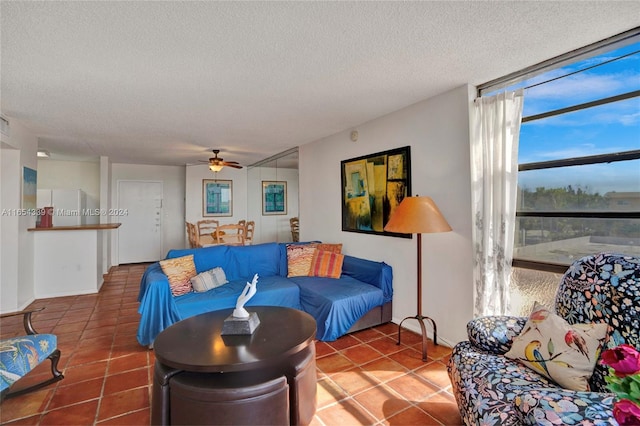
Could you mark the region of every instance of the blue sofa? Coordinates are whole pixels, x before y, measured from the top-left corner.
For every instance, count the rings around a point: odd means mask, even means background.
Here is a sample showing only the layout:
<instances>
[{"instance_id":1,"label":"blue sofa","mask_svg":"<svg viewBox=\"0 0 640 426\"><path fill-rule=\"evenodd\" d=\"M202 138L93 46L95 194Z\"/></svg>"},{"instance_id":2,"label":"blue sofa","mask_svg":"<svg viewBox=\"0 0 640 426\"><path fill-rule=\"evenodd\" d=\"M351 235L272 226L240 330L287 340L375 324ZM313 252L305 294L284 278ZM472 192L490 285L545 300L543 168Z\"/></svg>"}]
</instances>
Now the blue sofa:
<instances>
[{"instance_id":1,"label":"blue sofa","mask_svg":"<svg viewBox=\"0 0 640 426\"><path fill-rule=\"evenodd\" d=\"M524 328L527 317L487 316L470 321L467 327L469 339L454 346L448 365L448 371L462 419L466 425L578 425L616 425L612 412L614 395L608 392L604 378L607 373L606 367L597 363L593 374L589 380L590 391L577 391L566 389L516 361L505 357L514 339ZM574 262L563 276L556 294L555 312L570 324L604 322L610 325L605 348L612 348L624 343L640 348L640 258L615 254L600 253L582 258Z\"/></svg>"},{"instance_id":2,"label":"blue sofa","mask_svg":"<svg viewBox=\"0 0 640 426\"><path fill-rule=\"evenodd\" d=\"M137 336L139 343L143 345L152 345L155 338L161 331L178 321L201 313L233 307L246 284L257 272L259 276L258 291L246 306L282 306L305 310L317 320L317 340L332 341L347 333L391 321L392 281L392 268L383 262L376 262L345 255L340 279L317 277L287 277L287 245L283 243L266 243L249 246L219 246L169 251L167 259L193 254L197 273L222 266L229 283L205 292L193 292L176 297L172 295L167 277L157 262L149 266L142 277L138 299L140 303L138 311L141 315Z\"/></svg>"}]
</instances>

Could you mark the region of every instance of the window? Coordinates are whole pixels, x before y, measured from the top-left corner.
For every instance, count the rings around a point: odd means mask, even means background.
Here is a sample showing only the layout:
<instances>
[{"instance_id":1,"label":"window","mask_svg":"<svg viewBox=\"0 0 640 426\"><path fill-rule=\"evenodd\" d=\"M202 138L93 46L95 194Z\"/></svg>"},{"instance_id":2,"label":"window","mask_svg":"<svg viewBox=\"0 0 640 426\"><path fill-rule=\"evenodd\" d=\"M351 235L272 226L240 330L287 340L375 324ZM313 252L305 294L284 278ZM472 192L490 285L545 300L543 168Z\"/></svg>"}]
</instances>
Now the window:
<instances>
[{"instance_id":1,"label":"window","mask_svg":"<svg viewBox=\"0 0 640 426\"><path fill-rule=\"evenodd\" d=\"M514 247L514 265L563 273L572 261L587 254L603 251L609 251L640 256L640 28L571 53L480 87L480 95L488 95L499 90L525 88L524 109L519 144L518 201L516 217L516 235Z\"/></svg>"}]
</instances>

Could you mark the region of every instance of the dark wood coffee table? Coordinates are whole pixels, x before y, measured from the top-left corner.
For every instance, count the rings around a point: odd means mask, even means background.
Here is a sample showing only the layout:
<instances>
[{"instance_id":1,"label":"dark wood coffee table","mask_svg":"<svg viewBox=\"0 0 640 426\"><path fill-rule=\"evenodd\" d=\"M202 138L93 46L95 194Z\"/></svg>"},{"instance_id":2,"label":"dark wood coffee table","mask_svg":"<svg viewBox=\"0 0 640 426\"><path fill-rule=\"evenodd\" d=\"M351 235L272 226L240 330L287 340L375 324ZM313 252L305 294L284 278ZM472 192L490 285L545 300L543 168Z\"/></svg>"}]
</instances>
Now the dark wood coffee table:
<instances>
[{"instance_id":1,"label":"dark wood coffee table","mask_svg":"<svg viewBox=\"0 0 640 426\"><path fill-rule=\"evenodd\" d=\"M312 420L316 406L315 336L316 324L314 318L302 311L283 307L256 306L246 308L251 312L256 312L261 322L252 335L220 335L224 321L234 309L215 311L191 317L173 324L158 335L154 343L156 359L152 405L152 424L179 423L182 419L173 418L171 411L171 380L195 380L193 373L201 373L197 379L198 384L189 386L205 386L217 388L217 382L223 390L229 383L241 386L264 382L285 376L289 387L290 424L308 424ZM214 413L221 414L217 406L211 413L202 412L203 420L211 420Z\"/></svg>"}]
</instances>

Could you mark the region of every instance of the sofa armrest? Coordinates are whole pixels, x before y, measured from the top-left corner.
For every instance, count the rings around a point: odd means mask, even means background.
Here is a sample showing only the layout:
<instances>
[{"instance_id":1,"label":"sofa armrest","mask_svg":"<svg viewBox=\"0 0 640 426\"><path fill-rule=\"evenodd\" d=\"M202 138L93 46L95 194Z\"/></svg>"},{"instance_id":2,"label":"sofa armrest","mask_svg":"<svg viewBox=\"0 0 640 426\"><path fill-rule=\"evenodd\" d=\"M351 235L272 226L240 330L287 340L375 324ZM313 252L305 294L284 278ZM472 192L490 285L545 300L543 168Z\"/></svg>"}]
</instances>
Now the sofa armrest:
<instances>
[{"instance_id":1,"label":"sofa armrest","mask_svg":"<svg viewBox=\"0 0 640 426\"><path fill-rule=\"evenodd\" d=\"M171 291L167 276L163 273L159 263L154 263L148 267L143 276L140 287L140 291L138 299L140 303L138 311L141 316L137 333L137 339L139 343L146 346L152 344L158 334L163 330L181 319Z\"/></svg>"},{"instance_id":2,"label":"sofa armrest","mask_svg":"<svg viewBox=\"0 0 640 426\"><path fill-rule=\"evenodd\" d=\"M480 349L496 354L504 354L510 350L514 336L519 335L527 321L527 317L505 316L485 316L470 321L467 325L467 332L469 339L473 345Z\"/></svg>"},{"instance_id":3,"label":"sofa armrest","mask_svg":"<svg viewBox=\"0 0 640 426\"><path fill-rule=\"evenodd\" d=\"M618 425L613 416L614 394L606 393L574 391L555 388L540 388L521 394L515 398L514 403L522 424L527 425L554 424L567 424Z\"/></svg>"},{"instance_id":4,"label":"sofa armrest","mask_svg":"<svg viewBox=\"0 0 640 426\"><path fill-rule=\"evenodd\" d=\"M345 254L342 267L342 274L349 276L363 282L376 286L382 290L385 303L391 301L393 296L393 289L392 285L393 279L392 267L383 262L378 262L355 257L346 255Z\"/></svg>"}]
</instances>

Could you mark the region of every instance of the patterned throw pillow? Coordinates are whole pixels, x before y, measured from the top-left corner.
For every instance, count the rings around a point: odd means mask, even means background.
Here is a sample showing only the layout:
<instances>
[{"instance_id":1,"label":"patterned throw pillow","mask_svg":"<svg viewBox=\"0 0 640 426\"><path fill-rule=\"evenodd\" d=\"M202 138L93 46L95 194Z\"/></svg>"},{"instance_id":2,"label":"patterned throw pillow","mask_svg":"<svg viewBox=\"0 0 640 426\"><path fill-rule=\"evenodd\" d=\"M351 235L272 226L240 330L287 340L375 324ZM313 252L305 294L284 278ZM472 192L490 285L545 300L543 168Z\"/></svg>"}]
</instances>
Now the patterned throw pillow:
<instances>
[{"instance_id":1,"label":"patterned throw pillow","mask_svg":"<svg viewBox=\"0 0 640 426\"><path fill-rule=\"evenodd\" d=\"M536 302L527 322L519 336L515 337L511 349L504 355L508 358L516 360L537 372L553 380L564 388L579 391L590 391L588 380L592 375L602 347L606 339L608 326L606 323L577 324L570 325L562 318Z\"/></svg>"},{"instance_id":2,"label":"patterned throw pillow","mask_svg":"<svg viewBox=\"0 0 640 426\"><path fill-rule=\"evenodd\" d=\"M192 291L192 286L190 280L193 277L197 275L193 257L193 255L180 257L171 259L167 259L160 261L160 265L164 273L167 275L173 296L179 296L188 293Z\"/></svg>"},{"instance_id":3,"label":"patterned throw pillow","mask_svg":"<svg viewBox=\"0 0 640 426\"><path fill-rule=\"evenodd\" d=\"M199 292L204 292L209 290L223 285L227 283L226 275L224 271L221 267L217 267L210 270L201 273L190 279L190 281L193 287L194 291Z\"/></svg>"},{"instance_id":4,"label":"patterned throw pillow","mask_svg":"<svg viewBox=\"0 0 640 426\"><path fill-rule=\"evenodd\" d=\"M288 277L304 276L308 276L310 271L313 255L316 250L315 244L307 244L303 245L293 244L289 244L287 247L287 251Z\"/></svg>"},{"instance_id":5,"label":"patterned throw pillow","mask_svg":"<svg viewBox=\"0 0 640 426\"><path fill-rule=\"evenodd\" d=\"M325 251L317 249L313 255L313 256L310 268L309 276L334 278L335 279L339 279L341 275L344 255L328 251Z\"/></svg>"}]
</instances>

